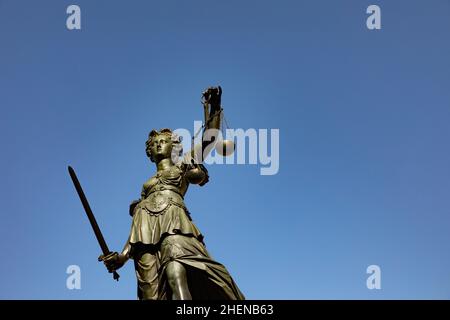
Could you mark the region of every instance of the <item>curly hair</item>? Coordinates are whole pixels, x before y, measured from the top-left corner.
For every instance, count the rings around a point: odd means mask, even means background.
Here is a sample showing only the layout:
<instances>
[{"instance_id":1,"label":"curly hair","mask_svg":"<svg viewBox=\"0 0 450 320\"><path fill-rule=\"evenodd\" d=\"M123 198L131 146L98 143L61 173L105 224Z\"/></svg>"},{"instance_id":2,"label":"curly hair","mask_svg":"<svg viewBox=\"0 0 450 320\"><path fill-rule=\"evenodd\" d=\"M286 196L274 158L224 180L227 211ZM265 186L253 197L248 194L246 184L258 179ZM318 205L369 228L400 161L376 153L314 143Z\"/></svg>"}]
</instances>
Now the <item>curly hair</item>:
<instances>
[{"instance_id":1,"label":"curly hair","mask_svg":"<svg viewBox=\"0 0 450 320\"><path fill-rule=\"evenodd\" d=\"M153 129L149 134L146 143L146 153L149 159L153 162L155 162L155 160L152 155L151 152L151 145L153 138L159 135L166 135L171 139L172 143L172 153L171 157L173 162L175 163L177 162L179 157L183 154L182 137L173 132L170 128L165 128L158 131Z\"/></svg>"}]
</instances>

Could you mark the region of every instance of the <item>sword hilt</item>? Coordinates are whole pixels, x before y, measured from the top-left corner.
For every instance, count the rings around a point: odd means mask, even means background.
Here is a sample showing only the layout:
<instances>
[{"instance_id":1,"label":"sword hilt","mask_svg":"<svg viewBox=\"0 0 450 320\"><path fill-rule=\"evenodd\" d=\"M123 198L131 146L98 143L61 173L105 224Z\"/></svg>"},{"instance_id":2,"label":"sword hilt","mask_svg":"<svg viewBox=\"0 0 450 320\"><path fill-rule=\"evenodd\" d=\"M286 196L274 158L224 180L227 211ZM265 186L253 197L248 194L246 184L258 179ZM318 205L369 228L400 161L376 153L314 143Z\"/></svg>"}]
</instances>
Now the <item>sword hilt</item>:
<instances>
[{"instance_id":1,"label":"sword hilt","mask_svg":"<svg viewBox=\"0 0 450 320\"><path fill-rule=\"evenodd\" d=\"M98 257L98 261L100 262L106 260L110 257L117 254L117 252L110 252L106 255L101 255ZM117 281L119 281L120 276L117 272L116 270L112 270L114 271L110 271L110 273L113 273L113 279Z\"/></svg>"}]
</instances>

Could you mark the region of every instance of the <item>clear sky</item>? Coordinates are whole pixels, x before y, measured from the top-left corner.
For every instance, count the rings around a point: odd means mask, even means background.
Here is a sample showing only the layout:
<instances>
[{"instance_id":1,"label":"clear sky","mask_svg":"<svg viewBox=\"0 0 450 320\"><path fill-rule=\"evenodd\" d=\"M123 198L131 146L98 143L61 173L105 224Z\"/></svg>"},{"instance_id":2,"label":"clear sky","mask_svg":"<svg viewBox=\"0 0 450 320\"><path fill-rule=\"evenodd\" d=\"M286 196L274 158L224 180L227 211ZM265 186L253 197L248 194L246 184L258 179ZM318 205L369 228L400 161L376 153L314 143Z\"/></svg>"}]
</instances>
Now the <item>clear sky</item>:
<instances>
[{"instance_id":1,"label":"clear sky","mask_svg":"<svg viewBox=\"0 0 450 320\"><path fill-rule=\"evenodd\" d=\"M203 0L177 1L0 0L0 195L1 211L0 234L0 299L136 299L136 282L132 262L120 270L121 279L117 284L97 260L100 251L66 169L69 164L75 168L111 250L121 250L128 235L131 221L127 205L139 196L142 183L155 172L154 166L146 157L144 143L152 128L193 128L193 120L202 120L201 91L211 85L221 85L224 91L222 101L230 128L280 129L280 167L277 175L260 176L260 165L209 165L210 181L205 187L191 186L185 201L214 258L224 264L248 299L448 299L450 295L450 41L450 4L449 0L417 1L314 0L304 1L209 1ZM66 8L71 4L80 5L82 29L70 31L66 28ZM81 290L66 289L66 267L77 264L81 269ZM368 30L366 8L371 4L380 5L382 30ZM370 264L381 267L381 290L368 290L366 269Z\"/></svg>"}]
</instances>

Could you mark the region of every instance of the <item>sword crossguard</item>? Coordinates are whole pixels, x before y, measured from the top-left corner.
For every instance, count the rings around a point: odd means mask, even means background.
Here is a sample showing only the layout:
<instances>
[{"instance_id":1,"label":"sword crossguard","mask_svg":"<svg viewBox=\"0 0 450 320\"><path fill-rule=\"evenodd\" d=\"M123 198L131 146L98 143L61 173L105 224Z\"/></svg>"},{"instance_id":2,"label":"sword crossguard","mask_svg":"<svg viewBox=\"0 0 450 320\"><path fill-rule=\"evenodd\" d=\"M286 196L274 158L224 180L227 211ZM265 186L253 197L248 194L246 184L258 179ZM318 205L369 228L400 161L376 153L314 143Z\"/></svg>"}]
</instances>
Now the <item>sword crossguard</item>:
<instances>
[{"instance_id":1,"label":"sword crossguard","mask_svg":"<svg viewBox=\"0 0 450 320\"><path fill-rule=\"evenodd\" d=\"M119 253L115 252L109 252L106 256L103 254L102 254L98 257L98 261L101 262L107 260L113 256Z\"/></svg>"}]
</instances>

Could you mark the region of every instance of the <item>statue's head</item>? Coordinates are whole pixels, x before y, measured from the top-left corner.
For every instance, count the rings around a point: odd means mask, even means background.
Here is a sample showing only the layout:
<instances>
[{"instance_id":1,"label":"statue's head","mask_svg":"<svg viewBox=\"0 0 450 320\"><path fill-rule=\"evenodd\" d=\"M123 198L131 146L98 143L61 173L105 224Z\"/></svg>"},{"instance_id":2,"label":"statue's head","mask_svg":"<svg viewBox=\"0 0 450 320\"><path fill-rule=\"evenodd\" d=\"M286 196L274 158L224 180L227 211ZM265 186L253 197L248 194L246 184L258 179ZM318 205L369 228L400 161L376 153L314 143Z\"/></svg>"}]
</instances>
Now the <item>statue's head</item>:
<instances>
[{"instance_id":1,"label":"statue's head","mask_svg":"<svg viewBox=\"0 0 450 320\"><path fill-rule=\"evenodd\" d=\"M158 131L153 129L149 134L148 138L146 142L146 153L152 162L158 162L166 158L171 158L174 163L178 161L178 157L182 155L183 150L181 142L181 137L174 133L173 133L171 129L166 128Z\"/></svg>"}]
</instances>

